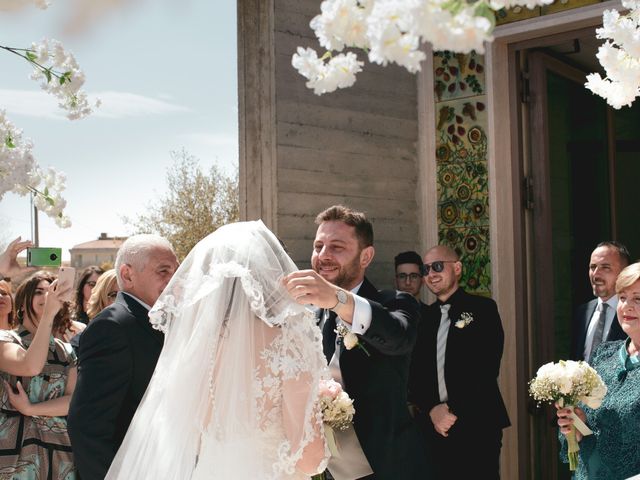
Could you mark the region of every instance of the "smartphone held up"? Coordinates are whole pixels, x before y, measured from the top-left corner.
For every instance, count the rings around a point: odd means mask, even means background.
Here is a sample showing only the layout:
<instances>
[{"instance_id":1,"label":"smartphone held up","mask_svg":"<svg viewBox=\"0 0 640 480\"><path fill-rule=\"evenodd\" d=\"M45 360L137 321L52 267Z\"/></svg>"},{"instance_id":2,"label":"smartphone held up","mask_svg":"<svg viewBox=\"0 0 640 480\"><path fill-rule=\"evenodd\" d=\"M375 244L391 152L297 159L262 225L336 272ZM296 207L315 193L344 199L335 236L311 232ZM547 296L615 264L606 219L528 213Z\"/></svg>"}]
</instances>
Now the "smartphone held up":
<instances>
[{"instance_id":1,"label":"smartphone held up","mask_svg":"<svg viewBox=\"0 0 640 480\"><path fill-rule=\"evenodd\" d=\"M67 301L71 301L73 296L73 289L75 278L76 270L72 267L60 267L58 274L58 284L57 289L68 290L68 293L63 300Z\"/></svg>"},{"instance_id":2,"label":"smartphone held up","mask_svg":"<svg viewBox=\"0 0 640 480\"><path fill-rule=\"evenodd\" d=\"M39 247L27 248L27 266L48 267L58 267L61 265L62 255L62 248Z\"/></svg>"}]
</instances>

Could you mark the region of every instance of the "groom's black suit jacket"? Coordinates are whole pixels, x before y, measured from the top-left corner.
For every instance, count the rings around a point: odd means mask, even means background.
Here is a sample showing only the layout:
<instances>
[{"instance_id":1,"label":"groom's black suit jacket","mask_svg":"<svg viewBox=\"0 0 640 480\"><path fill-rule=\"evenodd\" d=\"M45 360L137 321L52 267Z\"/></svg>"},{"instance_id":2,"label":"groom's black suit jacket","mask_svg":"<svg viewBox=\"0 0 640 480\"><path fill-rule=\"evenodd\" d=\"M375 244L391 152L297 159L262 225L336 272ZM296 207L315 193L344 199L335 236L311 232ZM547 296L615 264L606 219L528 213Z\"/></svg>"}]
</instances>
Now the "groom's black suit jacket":
<instances>
[{"instance_id":1,"label":"groom's black suit jacket","mask_svg":"<svg viewBox=\"0 0 640 480\"><path fill-rule=\"evenodd\" d=\"M451 321L446 347L444 372L450 410L457 416L457 420L449 432L449 439L456 439L456 446L467 443L472 450L474 444L481 445L485 435L497 436L510 423L497 381L503 351L504 333L496 304L492 299L469 294L459 287L447 301L451 306L448 313ZM412 362L409 386L410 390L410 400L420 409L418 417L425 427L428 437L441 439L435 431L429 416L430 410L440 402L438 387L436 351L437 333L441 318L440 301L429 306L420 325ZM465 312L473 316L473 321L463 328L458 328L455 324ZM463 454L459 463L465 463ZM437 463L443 458L435 458ZM456 470L453 464L450 471ZM452 474L451 478L459 478Z\"/></svg>"},{"instance_id":2,"label":"groom's black suit jacket","mask_svg":"<svg viewBox=\"0 0 640 480\"><path fill-rule=\"evenodd\" d=\"M163 345L163 334L152 328L149 322L147 309L133 298L120 292L115 303L108 307L92 320L81 336L79 346L78 379L69 409L68 426L76 465L83 480L102 480L106 474L150 381Z\"/></svg>"},{"instance_id":3,"label":"groom's black suit jacket","mask_svg":"<svg viewBox=\"0 0 640 480\"><path fill-rule=\"evenodd\" d=\"M354 401L355 412L354 425L359 441L377 480L409 480L427 478L424 446L408 412L406 395L411 353L414 345L419 319L419 304L412 296L404 292L378 291L366 278L357 294L368 300L372 310L371 327L359 338L371 356L357 346L349 351L341 344L339 361L345 389ZM323 349L329 363L335 349L335 319L332 315L323 326ZM323 315L325 310L320 310L318 315Z\"/></svg>"},{"instance_id":4,"label":"groom's black suit jacket","mask_svg":"<svg viewBox=\"0 0 640 480\"><path fill-rule=\"evenodd\" d=\"M576 360L589 360L584 358L584 350L588 327L598 303L597 298L579 306L576 310L573 320L571 335L571 359ZM618 321L617 312L614 316L607 338L603 341L625 340L627 336L622 329Z\"/></svg>"}]
</instances>

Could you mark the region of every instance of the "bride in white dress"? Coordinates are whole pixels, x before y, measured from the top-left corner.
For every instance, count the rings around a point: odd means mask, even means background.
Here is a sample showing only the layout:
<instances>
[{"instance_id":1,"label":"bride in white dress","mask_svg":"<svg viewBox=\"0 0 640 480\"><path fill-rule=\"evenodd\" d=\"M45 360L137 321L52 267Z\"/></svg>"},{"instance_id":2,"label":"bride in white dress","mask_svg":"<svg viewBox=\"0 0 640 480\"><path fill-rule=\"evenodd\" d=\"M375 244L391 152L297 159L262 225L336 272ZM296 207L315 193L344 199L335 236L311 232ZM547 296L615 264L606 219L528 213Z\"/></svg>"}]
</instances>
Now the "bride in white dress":
<instances>
[{"instance_id":1,"label":"bride in white dress","mask_svg":"<svg viewBox=\"0 0 640 480\"><path fill-rule=\"evenodd\" d=\"M324 469L328 455L317 401L319 380L328 376L321 345L321 334L315 323L313 314L294 302L281 284L281 277L297 269L276 238L261 221L232 224L222 227L198 243L184 261L150 312L151 324L165 332L165 343L150 384L107 475L106 480L152 479L157 480L279 480L305 478Z\"/></svg>"}]
</instances>

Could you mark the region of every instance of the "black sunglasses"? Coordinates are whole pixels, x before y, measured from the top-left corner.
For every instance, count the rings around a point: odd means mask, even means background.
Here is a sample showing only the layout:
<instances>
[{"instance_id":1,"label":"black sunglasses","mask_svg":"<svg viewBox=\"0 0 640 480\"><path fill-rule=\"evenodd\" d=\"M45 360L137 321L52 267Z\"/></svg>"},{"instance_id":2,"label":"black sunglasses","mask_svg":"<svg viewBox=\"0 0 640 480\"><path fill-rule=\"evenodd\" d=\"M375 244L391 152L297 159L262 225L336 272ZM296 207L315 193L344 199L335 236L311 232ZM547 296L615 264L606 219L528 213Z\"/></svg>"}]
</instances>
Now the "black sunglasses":
<instances>
[{"instance_id":1,"label":"black sunglasses","mask_svg":"<svg viewBox=\"0 0 640 480\"><path fill-rule=\"evenodd\" d=\"M435 261L429 264L424 264L422 270L423 276L427 276L429 273L432 268L434 272L439 273L443 271L444 269L444 264L447 263L455 263L458 261L453 261L441 260L439 261Z\"/></svg>"}]
</instances>

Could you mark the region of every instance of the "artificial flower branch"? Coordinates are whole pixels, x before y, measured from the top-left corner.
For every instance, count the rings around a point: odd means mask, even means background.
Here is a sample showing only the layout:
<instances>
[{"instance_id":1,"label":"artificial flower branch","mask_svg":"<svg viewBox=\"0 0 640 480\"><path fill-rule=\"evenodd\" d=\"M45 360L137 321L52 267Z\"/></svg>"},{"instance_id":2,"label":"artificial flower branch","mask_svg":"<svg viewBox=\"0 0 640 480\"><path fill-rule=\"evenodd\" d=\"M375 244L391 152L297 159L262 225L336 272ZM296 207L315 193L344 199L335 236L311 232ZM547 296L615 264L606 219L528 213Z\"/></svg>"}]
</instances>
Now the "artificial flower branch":
<instances>
[{"instance_id":1,"label":"artificial flower branch","mask_svg":"<svg viewBox=\"0 0 640 480\"><path fill-rule=\"evenodd\" d=\"M65 189L65 176L52 168L44 172L37 163L32 155L33 143L28 139L23 139L21 130L17 129L7 118L5 112L0 109L0 200L8 190L20 195L33 194L35 207L54 219L57 225L63 228L70 227L70 219L62 213L67 203L60 193ZM100 106L100 99L90 106L87 94L81 90L85 80L85 75L80 69L72 53L66 51L61 43L55 40L44 39L40 42L32 44L30 48L19 48L0 45L0 49L18 56L28 62L34 69L30 78L39 82L42 89L59 99L59 107L67 112L66 115L69 120L81 119L92 113L93 108Z\"/></svg>"},{"instance_id":2,"label":"artificial flower branch","mask_svg":"<svg viewBox=\"0 0 640 480\"><path fill-rule=\"evenodd\" d=\"M629 12L622 16L616 9L603 11L603 27L596 29L596 37L607 41L600 46L596 56L605 72L605 78L601 77L599 73L593 73L587 76L587 81L585 85L589 90L605 99L613 108L619 109L623 106L630 106L635 99L640 95L640 0L622 0L622 6Z\"/></svg>"},{"instance_id":3,"label":"artificial flower branch","mask_svg":"<svg viewBox=\"0 0 640 480\"><path fill-rule=\"evenodd\" d=\"M321 46L328 51L342 52L345 47L364 50L370 62L385 66L389 63L395 63L414 73L420 70L420 64L426 57L421 48L421 43L430 43L434 50L448 50L460 53L484 52L484 43L493 40L492 33L495 26L495 14L498 10L520 5L532 9L538 6L551 4L554 0L324 0L321 4L321 13L312 19L310 24ZM352 86L364 64L354 52L318 56L314 49L299 47L292 58L292 65L302 75L308 79L306 86L319 95Z\"/></svg>"}]
</instances>

